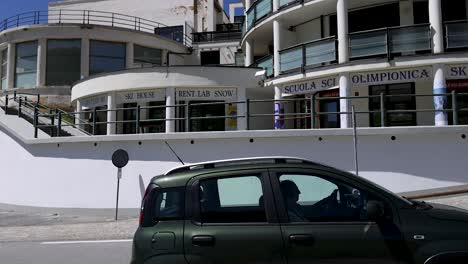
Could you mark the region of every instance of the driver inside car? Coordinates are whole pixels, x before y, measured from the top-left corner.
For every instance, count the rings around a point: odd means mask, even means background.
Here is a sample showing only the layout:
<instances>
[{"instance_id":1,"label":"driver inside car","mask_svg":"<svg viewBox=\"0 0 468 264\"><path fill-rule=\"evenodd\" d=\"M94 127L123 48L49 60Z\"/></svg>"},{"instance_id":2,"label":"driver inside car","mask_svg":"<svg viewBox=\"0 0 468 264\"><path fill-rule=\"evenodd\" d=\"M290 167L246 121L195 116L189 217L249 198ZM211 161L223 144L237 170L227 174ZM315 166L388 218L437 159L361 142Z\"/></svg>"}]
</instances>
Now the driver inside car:
<instances>
[{"instance_id":1,"label":"driver inside car","mask_svg":"<svg viewBox=\"0 0 468 264\"><path fill-rule=\"evenodd\" d=\"M294 182L290 180L285 180L280 183L281 190L287 207L288 213L289 218L291 222L307 222L309 221L305 216L303 207L297 203L299 199L300 190Z\"/></svg>"}]
</instances>

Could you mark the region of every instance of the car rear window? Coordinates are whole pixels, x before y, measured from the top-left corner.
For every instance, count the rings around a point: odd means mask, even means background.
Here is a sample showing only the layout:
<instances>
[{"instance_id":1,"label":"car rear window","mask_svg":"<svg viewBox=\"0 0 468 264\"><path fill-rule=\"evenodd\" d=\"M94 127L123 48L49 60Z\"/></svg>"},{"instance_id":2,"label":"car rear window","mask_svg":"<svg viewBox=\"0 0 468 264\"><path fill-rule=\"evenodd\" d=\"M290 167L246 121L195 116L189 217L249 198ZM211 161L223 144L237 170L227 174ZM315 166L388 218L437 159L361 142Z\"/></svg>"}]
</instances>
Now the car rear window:
<instances>
[{"instance_id":1,"label":"car rear window","mask_svg":"<svg viewBox=\"0 0 468 264\"><path fill-rule=\"evenodd\" d=\"M151 193L145 204L144 211L145 218L149 218L150 221L145 221L146 225L154 225L161 221L176 220L180 220L184 219L184 206L185 188L168 188L170 189L155 188Z\"/></svg>"}]
</instances>

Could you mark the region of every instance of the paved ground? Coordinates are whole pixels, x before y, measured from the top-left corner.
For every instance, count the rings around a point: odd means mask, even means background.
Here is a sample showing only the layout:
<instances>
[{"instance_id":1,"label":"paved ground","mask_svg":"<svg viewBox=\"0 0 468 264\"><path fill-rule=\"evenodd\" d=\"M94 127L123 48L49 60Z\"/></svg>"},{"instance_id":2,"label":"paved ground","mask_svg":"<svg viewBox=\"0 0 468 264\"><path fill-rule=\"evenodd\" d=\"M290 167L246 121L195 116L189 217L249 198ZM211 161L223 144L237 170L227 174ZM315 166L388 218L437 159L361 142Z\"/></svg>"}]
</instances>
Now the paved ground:
<instances>
[{"instance_id":1,"label":"paved ground","mask_svg":"<svg viewBox=\"0 0 468 264\"><path fill-rule=\"evenodd\" d=\"M68 244L47 244L35 242L22 242L4 243L0 242L0 249L1 263L16 264L36 263L37 264L61 264L65 263L70 264L129 264L131 253L131 241L105 241L97 243L89 243L85 241L83 242Z\"/></svg>"}]
</instances>

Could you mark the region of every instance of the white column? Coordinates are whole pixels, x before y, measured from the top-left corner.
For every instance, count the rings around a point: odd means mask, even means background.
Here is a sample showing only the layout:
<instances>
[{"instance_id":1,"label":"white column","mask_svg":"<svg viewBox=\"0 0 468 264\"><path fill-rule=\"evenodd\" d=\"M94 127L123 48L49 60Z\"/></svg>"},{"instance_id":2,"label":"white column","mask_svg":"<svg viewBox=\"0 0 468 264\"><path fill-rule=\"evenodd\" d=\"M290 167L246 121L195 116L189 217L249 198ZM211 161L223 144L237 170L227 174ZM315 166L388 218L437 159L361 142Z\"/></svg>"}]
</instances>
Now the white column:
<instances>
[{"instance_id":1,"label":"white column","mask_svg":"<svg viewBox=\"0 0 468 264\"><path fill-rule=\"evenodd\" d=\"M75 113L76 111L75 118L75 124L77 124L79 129L84 129L84 114L80 113L83 111L83 108L80 100L77 100L76 103L76 108Z\"/></svg>"},{"instance_id":2,"label":"white column","mask_svg":"<svg viewBox=\"0 0 468 264\"><path fill-rule=\"evenodd\" d=\"M134 68L134 43L130 42L126 44L126 68L129 69Z\"/></svg>"},{"instance_id":3,"label":"white column","mask_svg":"<svg viewBox=\"0 0 468 264\"><path fill-rule=\"evenodd\" d=\"M273 12L275 12L279 9L280 5L280 1L278 0L273 0Z\"/></svg>"},{"instance_id":4,"label":"white column","mask_svg":"<svg viewBox=\"0 0 468 264\"><path fill-rule=\"evenodd\" d=\"M171 87L172 88L166 88L166 119L174 119L176 116L176 111L175 107L171 107L169 106L174 106L176 105L175 94L175 88ZM175 131L175 124L176 124L175 120L166 120L166 133L174 133Z\"/></svg>"},{"instance_id":5,"label":"white column","mask_svg":"<svg viewBox=\"0 0 468 264\"><path fill-rule=\"evenodd\" d=\"M245 11L247 11L251 6L252 0L245 0Z\"/></svg>"},{"instance_id":6,"label":"white column","mask_svg":"<svg viewBox=\"0 0 468 264\"><path fill-rule=\"evenodd\" d=\"M245 102L247 98L246 95L246 88L238 88L237 91L237 101L241 102ZM240 116L247 116L247 111L246 113L247 108L245 103L240 103L238 104L237 105L237 115ZM246 130L247 128L247 118L238 118L237 121L237 130Z\"/></svg>"},{"instance_id":7,"label":"white column","mask_svg":"<svg viewBox=\"0 0 468 264\"><path fill-rule=\"evenodd\" d=\"M89 59L90 51L90 40L87 38L83 38L81 41L81 78L85 78L89 76L89 71L90 57Z\"/></svg>"},{"instance_id":8,"label":"white column","mask_svg":"<svg viewBox=\"0 0 468 264\"><path fill-rule=\"evenodd\" d=\"M284 129L285 125L284 116L282 116L284 113L284 103L280 101L275 101L274 106L274 111L275 115L274 122L274 128L277 129ZM281 100L282 98L282 94L281 89L278 85L274 87L275 91L275 100Z\"/></svg>"},{"instance_id":9,"label":"white column","mask_svg":"<svg viewBox=\"0 0 468 264\"><path fill-rule=\"evenodd\" d=\"M347 63L349 60L349 51L348 46L349 48L348 29L348 0L337 0L337 25L338 45L338 49L339 63Z\"/></svg>"},{"instance_id":10,"label":"white column","mask_svg":"<svg viewBox=\"0 0 468 264\"><path fill-rule=\"evenodd\" d=\"M433 90L433 94L446 94L447 90L445 74L444 65L440 64L436 64L434 67L434 77ZM446 112L435 112L435 126L444 126L448 125L448 116ZM435 110L444 110L447 105L447 96L434 96L434 106Z\"/></svg>"},{"instance_id":11,"label":"white column","mask_svg":"<svg viewBox=\"0 0 468 264\"><path fill-rule=\"evenodd\" d=\"M214 1L218 1L216 0L207 0L207 31L215 31L216 25L216 19L217 13L215 9L215 5Z\"/></svg>"},{"instance_id":12,"label":"white column","mask_svg":"<svg viewBox=\"0 0 468 264\"><path fill-rule=\"evenodd\" d=\"M245 66L247 67L253 64L254 62L254 44L253 40L246 40L245 49Z\"/></svg>"},{"instance_id":13,"label":"white column","mask_svg":"<svg viewBox=\"0 0 468 264\"><path fill-rule=\"evenodd\" d=\"M281 24L278 20L274 20L276 21L273 21L273 50L274 70L274 76L276 77L280 75L280 55L279 51L281 50Z\"/></svg>"},{"instance_id":14,"label":"white column","mask_svg":"<svg viewBox=\"0 0 468 264\"><path fill-rule=\"evenodd\" d=\"M16 45L13 43L9 43L8 46L7 57L8 55L7 75L6 81L7 83L7 89L11 89L15 87L15 78L16 58Z\"/></svg>"},{"instance_id":15,"label":"white column","mask_svg":"<svg viewBox=\"0 0 468 264\"><path fill-rule=\"evenodd\" d=\"M435 54L439 54L444 52L444 39L443 32L442 17L441 0L429 0L429 19L431 26L433 46L433 53Z\"/></svg>"},{"instance_id":16,"label":"white column","mask_svg":"<svg viewBox=\"0 0 468 264\"><path fill-rule=\"evenodd\" d=\"M116 134L116 123L114 123L116 120L116 111L108 111L107 114L107 135L111 135ZM115 110L116 108L116 104L115 95L114 93L110 93L107 98L107 109L110 110ZM111 122L113 123L108 123Z\"/></svg>"},{"instance_id":17,"label":"white column","mask_svg":"<svg viewBox=\"0 0 468 264\"><path fill-rule=\"evenodd\" d=\"M339 75L339 85L340 85L339 89L340 97L350 97L351 95L351 85L349 79L349 75L348 73L344 73ZM351 127L351 121L352 119L351 114L341 114L340 116L341 128L347 128ZM351 106L352 104L351 100L347 99L340 99L340 112L351 112Z\"/></svg>"},{"instance_id":18,"label":"white column","mask_svg":"<svg viewBox=\"0 0 468 264\"><path fill-rule=\"evenodd\" d=\"M39 87L44 87L46 83L46 69L47 49L47 39L42 38L38 40L37 53L37 67L36 82L36 86Z\"/></svg>"}]
</instances>

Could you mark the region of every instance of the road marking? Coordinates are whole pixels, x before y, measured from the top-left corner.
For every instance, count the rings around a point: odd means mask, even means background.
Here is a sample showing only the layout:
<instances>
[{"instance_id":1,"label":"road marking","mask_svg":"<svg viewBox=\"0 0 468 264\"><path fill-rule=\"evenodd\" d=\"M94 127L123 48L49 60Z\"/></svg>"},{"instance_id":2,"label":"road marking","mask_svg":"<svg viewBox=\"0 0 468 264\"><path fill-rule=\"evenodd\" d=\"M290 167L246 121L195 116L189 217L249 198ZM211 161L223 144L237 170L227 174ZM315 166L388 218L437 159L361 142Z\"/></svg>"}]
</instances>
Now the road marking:
<instances>
[{"instance_id":1,"label":"road marking","mask_svg":"<svg viewBox=\"0 0 468 264\"><path fill-rule=\"evenodd\" d=\"M123 240L92 240L74 241L58 241L46 242L42 242L39 244L44 245L50 245L69 244L88 244L107 243L117 243L130 242L133 240L131 239L127 239Z\"/></svg>"}]
</instances>

